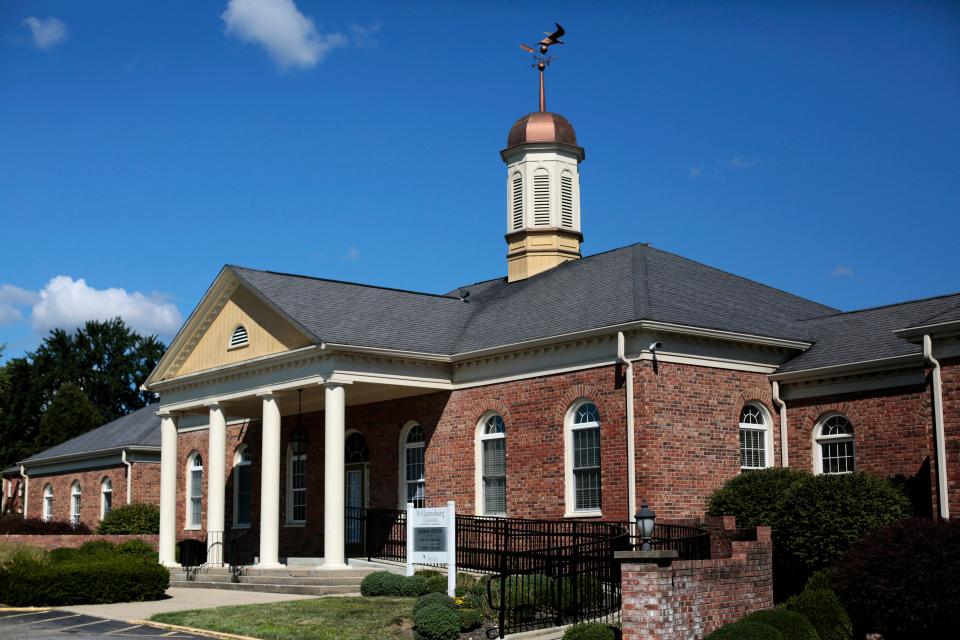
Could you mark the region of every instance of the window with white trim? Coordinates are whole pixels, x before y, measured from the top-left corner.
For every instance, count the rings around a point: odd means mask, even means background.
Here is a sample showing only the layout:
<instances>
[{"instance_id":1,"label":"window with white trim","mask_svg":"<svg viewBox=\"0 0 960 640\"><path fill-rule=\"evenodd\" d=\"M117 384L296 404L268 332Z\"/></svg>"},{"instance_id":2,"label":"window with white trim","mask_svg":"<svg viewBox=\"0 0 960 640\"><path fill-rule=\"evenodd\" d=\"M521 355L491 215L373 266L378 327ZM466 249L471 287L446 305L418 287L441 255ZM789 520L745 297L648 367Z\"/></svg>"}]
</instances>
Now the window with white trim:
<instances>
[{"instance_id":1,"label":"window with white trim","mask_svg":"<svg viewBox=\"0 0 960 640\"><path fill-rule=\"evenodd\" d=\"M77 481L73 481L71 488L71 498L70 521L74 526L78 525L80 523L81 511L81 503L82 493L80 483Z\"/></svg>"},{"instance_id":2,"label":"window with white trim","mask_svg":"<svg viewBox=\"0 0 960 640\"><path fill-rule=\"evenodd\" d=\"M815 456L817 473L830 474L839 474L855 472L854 434L852 425L846 417L840 414L832 414L821 420L815 431Z\"/></svg>"},{"instance_id":3,"label":"window with white trim","mask_svg":"<svg viewBox=\"0 0 960 640\"><path fill-rule=\"evenodd\" d=\"M42 519L45 521L51 521L53 514L53 489L51 483L44 486L43 495L43 506Z\"/></svg>"},{"instance_id":4,"label":"window with white trim","mask_svg":"<svg viewBox=\"0 0 960 640\"><path fill-rule=\"evenodd\" d=\"M589 513L598 513L601 508L601 489L600 420L598 410L592 402L584 401L574 406L568 413L566 429L566 440L568 476L567 486L568 498L568 508L574 512Z\"/></svg>"},{"instance_id":5,"label":"window with white trim","mask_svg":"<svg viewBox=\"0 0 960 640\"><path fill-rule=\"evenodd\" d=\"M290 444L288 451L287 478L287 524L301 524L306 522L307 465L307 459L306 444L298 439Z\"/></svg>"},{"instance_id":6,"label":"window with white trim","mask_svg":"<svg viewBox=\"0 0 960 640\"><path fill-rule=\"evenodd\" d=\"M739 424L739 435L740 465L742 470L761 469L770 466L770 421L765 410L761 407L752 403L744 406L740 413Z\"/></svg>"},{"instance_id":7,"label":"window with white trim","mask_svg":"<svg viewBox=\"0 0 960 640\"><path fill-rule=\"evenodd\" d=\"M501 416L494 412L483 417L478 426L477 441L478 501L478 513L485 515L505 516L507 511L506 490L506 448L505 425Z\"/></svg>"},{"instance_id":8,"label":"window with white trim","mask_svg":"<svg viewBox=\"0 0 960 640\"><path fill-rule=\"evenodd\" d=\"M249 345L249 339L247 330L245 326L241 324L236 327L232 333L228 348L233 349L243 347Z\"/></svg>"},{"instance_id":9,"label":"window with white trim","mask_svg":"<svg viewBox=\"0 0 960 640\"><path fill-rule=\"evenodd\" d=\"M196 452L188 457L187 472L187 502L186 527L189 529L201 529L202 521L203 472L203 464L202 459L199 453Z\"/></svg>"},{"instance_id":10,"label":"window with white trim","mask_svg":"<svg viewBox=\"0 0 960 640\"><path fill-rule=\"evenodd\" d=\"M413 424L408 427L403 438L401 465L401 476L403 480L405 502L412 502L415 507L421 508L425 506L425 440L422 428L417 424Z\"/></svg>"},{"instance_id":11,"label":"window with white trim","mask_svg":"<svg viewBox=\"0 0 960 640\"><path fill-rule=\"evenodd\" d=\"M112 509L112 481L106 477L102 479L101 486L101 505L100 516L101 520L107 516Z\"/></svg>"},{"instance_id":12,"label":"window with white trim","mask_svg":"<svg viewBox=\"0 0 960 640\"><path fill-rule=\"evenodd\" d=\"M234 454L234 525L238 527L247 527L251 524L252 501L252 456L247 446L243 445Z\"/></svg>"}]
</instances>

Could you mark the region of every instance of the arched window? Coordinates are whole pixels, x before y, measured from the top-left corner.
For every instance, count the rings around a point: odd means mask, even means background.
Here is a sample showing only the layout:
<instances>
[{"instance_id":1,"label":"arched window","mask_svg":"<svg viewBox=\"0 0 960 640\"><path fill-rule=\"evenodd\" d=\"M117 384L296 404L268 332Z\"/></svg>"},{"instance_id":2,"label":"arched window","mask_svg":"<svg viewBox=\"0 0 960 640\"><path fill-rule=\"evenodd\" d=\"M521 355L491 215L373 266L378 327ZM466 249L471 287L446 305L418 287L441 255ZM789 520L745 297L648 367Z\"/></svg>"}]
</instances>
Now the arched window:
<instances>
[{"instance_id":1,"label":"arched window","mask_svg":"<svg viewBox=\"0 0 960 640\"><path fill-rule=\"evenodd\" d=\"M493 413L484 416L478 425L476 442L477 496L478 513L482 515L494 515L505 516L507 511L506 494L506 442L504 421L500 415Z\"/></svg>"},{"instance_id":2,"label":"arched window","mask_svg":"<svg viewBox=\"0 0 960 640\"><path fill-rule=\"evenodd\" d=\"M108 478L102 478L101 487L101 511L100 516L102 520L104 518L109 514L112 509L112 481Z\"/></svg>"},{"instance_id":3,"label":"arched window","mask_svg":"<svg viewBox=\"0 0 960 640\"><path fill-rule=\"evenodd\" d=\"M191 529L200 529L202 522L203 469L203 463L200 454L195 452L188 458L187 473L187 517L186 528Z\"/></svg>"},{"instance_id":4,"label":"arched window","mask_svg":"<svg viewBox=\"0 0 960 640\"><path fill-rule=\"evenodd\" d=\"M248 527L251 521L252 501L252 456L247 446L243 445L235 452L234 461L234 525L238 527Z\"/></svg>"},{"instance_id":5,"label":"arched window","mask_svg":"<svg viewBox=\"0 0 960 640\"><path fill-rule=\"evenodd\" d=\"M740 414L739 424L740 465L742 470L759 469L770 466L770 453L771 449L770 436L770 421L765 410L760 406L752 403L743 407Z\"/></svg>"},{"instance_id":6,"label":"arched window","mask_svg":"<svg viewBox=\"0 0 960 640\"><path fill-rule=\"evenodd\" d=\"M411 502L418 508L425 506L425 441L422 429L417 423L410 423L402 433L401 446L402 450L401 461L402 495L404 499L404 503Z\"/></svg>"},{"instance_id":7,"label":"arched window","mask_svg":"<svg viewBox=\"0 0 960 640\"><path fill-rule=\"evenodd\" d=\"M567 477L567 508L569 514L599 514L601 506L600 418L596 406L588 401L582 401L571 408L567 415L565 432Z\"/></svg>"},{"instance_id":8,"label":"arched window","mask_svg":"<svg viewBox=\"0 0 960 640\"><path fill-rule=\"evenodd\" d=\"M850 473L855 471L854 444L854 434L852 425L846 417L840 414L830 414L821 420L815 431L815 469L817 473L832 474Z\"/></svg>"},{"instance_id":9,"label":"arched window","mask_svg":"<svg viewBox=\"0 0 960 640\"><path fill-rule=\"evenodd\" d=\"M304 524L306 520L307 464L306 444L300 440L293 440L288 449L287 480L287 524Z\"/></svg>"},{"instance_id":10,"label":"arched window","mask_svg":"<svg viewBox=\"0 0 960 640\"><path fill-rule=\"evenodd\" d=\"M48 484L44 486L43 495L43 507L42 518L45 522L51 520L53 516L53 490L52 485Z\"/></svg>"},{"instance_id":11,"label":"arched window","mask_svg":"<svg viewBox=\"0 0 960 640\"><path fill-rule=\"evenodd\" d=\"M523 181L521 172L517 172L513 174L511 184L511 229L515 231L523 228Z\"/></svg>"},{"instance_id":12,"label":"arched window","mask_svg":"<svg viewBox=\"0 0 960 640\"><path fill-rule=\"evenodd\" d=\"M364 437L360 432L354 431L346 438L345 451L345 464L353 464L370 462L369 451Z\"/></svg>"},{"instance_id":13,"label":"arched window","mask_svg":"<svg viewBox=\"0 0 960 640\"><path fill-rule=\"evenodd\" d=\"M534 226L550 226L550 211L551 207L550 186L550 176L546 169L541 168L536 170L533 177L533 187L534 195L533 210Z\"/></svg>"},{"instance_id":14,"label":"arched window","mask_svg":"<svg viewBox=\"0 0 960 640\"><path fill-rule=\"evenodd\" d=\"M244 325L240 324L235 328L230 338L229 349L233 349L246 346L249 344L249 339L247 330Z\"/></svg>"},{"instance_id":15,"label":"arched window","mask_svg":"<svg viewBox=\"0 0 960 640\"><path fill-rule=\"evenodd\" d=\"M71 488L71 498L70 521L72 525L78 525L80 521L81 511L81 498L82 496L81 487L78 481L73 481Z\"/></svg>"}]
</instances>

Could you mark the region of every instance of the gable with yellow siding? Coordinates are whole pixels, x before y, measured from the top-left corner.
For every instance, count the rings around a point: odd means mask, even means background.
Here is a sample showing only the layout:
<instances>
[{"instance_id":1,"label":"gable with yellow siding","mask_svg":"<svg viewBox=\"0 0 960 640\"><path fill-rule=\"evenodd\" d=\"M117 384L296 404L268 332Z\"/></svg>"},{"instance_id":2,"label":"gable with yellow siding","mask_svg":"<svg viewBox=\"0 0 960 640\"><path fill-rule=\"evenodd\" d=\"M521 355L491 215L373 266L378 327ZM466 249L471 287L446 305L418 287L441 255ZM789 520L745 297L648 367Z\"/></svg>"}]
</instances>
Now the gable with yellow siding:
<instances>
[{"instance_id":1,"label":"gable with yellow siding","mask_svg":"<svg viewBox=\"0 0 960 640\"><path fill-rule=\"evenodd\" d=\"M175 374L180 375L201 371L311 345L312 341L271 308L242 287L237 287ZM249 340L247 346L230 349L230 338L240 323L246 328Z\"/></svg>"}]
</instances>

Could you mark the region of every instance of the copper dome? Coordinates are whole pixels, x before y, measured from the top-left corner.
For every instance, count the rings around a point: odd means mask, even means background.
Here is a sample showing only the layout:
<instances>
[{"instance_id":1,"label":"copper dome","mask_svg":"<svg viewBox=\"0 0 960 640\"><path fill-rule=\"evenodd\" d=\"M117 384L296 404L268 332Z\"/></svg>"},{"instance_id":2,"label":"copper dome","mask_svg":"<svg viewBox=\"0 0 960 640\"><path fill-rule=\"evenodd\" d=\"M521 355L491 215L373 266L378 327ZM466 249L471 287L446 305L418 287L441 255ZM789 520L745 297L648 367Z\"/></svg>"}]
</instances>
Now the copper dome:
<instances>
[{"instance_id":1,"label":"copper dome","mask_svg":"<svg viewBox=\"0 0 960 640\"><path fill-rule=\"evenodd\" d=\"M561 115L549 112L534 112L519 119L512 127L508 135L507 148L527 143L562 143L577 146L576 134L570 122Z\"/></svg>"}]
</instances>

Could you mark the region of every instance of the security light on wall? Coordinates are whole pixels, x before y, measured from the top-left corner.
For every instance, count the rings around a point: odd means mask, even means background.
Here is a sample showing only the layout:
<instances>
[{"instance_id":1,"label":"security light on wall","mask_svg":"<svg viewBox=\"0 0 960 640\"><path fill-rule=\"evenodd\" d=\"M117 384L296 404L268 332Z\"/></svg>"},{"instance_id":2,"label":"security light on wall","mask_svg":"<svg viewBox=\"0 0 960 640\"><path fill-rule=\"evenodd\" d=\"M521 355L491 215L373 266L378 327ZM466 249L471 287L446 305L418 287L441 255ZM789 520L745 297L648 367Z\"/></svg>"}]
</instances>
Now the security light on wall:
<instances>
[{"instance_id":1,"label":"security light on wall","mask_svg":"<svg viewBox=\"0 0 960 640\"><path fill-rule=\"evenodd\" d=\"M659 342L653 342L648 347L649 351L653 352L661 348L663 343Z\"/></svg>"}]
</instances>

